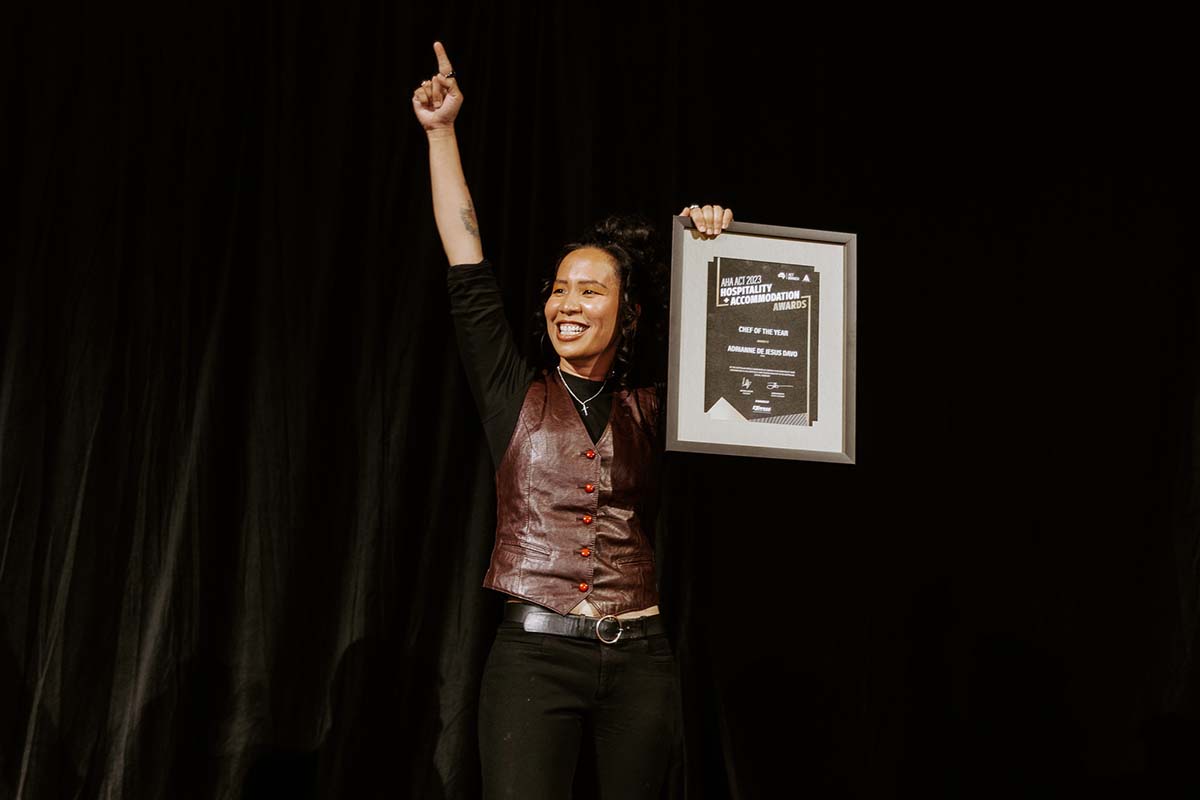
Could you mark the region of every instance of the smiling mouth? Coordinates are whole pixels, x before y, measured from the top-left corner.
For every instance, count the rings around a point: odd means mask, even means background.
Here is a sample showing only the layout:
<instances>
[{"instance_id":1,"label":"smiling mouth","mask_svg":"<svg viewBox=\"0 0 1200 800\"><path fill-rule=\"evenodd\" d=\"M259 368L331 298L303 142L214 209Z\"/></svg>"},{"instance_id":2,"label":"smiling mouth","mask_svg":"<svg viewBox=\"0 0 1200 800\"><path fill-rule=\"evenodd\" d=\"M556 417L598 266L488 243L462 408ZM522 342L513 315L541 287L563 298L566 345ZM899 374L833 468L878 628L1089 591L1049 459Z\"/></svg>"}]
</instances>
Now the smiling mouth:
<instances>
[{"instance_id":1,"label":"smiling mouth","mask_svg":"<svg viewBox=\"0 0 1200 800\"><path fill-rule=\"evenodd\" d=\"M569 341L579 338L587 330L588 326L572 322L561 322L556 325L559 341Z\"/></svg>"}]
</instances>

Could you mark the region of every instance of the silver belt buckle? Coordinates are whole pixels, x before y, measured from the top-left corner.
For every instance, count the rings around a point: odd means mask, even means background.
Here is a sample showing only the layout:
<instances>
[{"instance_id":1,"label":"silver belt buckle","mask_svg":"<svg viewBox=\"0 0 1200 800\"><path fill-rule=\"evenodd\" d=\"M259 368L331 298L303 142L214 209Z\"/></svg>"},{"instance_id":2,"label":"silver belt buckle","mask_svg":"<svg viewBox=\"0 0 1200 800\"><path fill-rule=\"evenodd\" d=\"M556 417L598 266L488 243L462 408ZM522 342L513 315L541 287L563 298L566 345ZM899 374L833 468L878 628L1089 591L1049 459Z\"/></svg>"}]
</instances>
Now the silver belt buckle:
<instances>
[{"instance_id":1,"label":"silver belt buckle","mask_svg":"<svg viewBox=\"0 0 1200 800\"><path fill-rule=\"evenodd\" d=\"M615 615L609 614L600 618L596 623L595 631L598 639L602 642L608 644L612 644L619 640L623 632L623 628L619 619ZM605 638L601 633L601 624L608 619L612 619L617 625L617 632L615 637L610 640Z\"/></svg>"}]
</instances>

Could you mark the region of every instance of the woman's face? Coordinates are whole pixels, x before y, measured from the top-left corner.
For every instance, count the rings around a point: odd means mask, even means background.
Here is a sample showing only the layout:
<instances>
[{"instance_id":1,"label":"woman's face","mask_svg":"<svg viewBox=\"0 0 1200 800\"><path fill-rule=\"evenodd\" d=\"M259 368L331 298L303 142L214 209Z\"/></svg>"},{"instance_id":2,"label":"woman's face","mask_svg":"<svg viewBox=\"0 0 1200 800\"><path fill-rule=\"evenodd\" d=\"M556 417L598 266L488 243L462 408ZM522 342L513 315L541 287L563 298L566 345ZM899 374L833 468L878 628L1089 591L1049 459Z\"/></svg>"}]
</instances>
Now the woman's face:
<instances>
[{"instance_id":1,"label":"woman's face","mask_svg":"<svg viewBox=\"0 0 1200 800\"><path fill-rule=\"evenodd\" d=\"M597 248L586 247L571 252L562 261L544 309L548 335L560 359L560 368L578 376L594 380L603 380L612 364L619 340L618 332L620 287L615 262L608 254Z\"/></svg>"}]
</instances>

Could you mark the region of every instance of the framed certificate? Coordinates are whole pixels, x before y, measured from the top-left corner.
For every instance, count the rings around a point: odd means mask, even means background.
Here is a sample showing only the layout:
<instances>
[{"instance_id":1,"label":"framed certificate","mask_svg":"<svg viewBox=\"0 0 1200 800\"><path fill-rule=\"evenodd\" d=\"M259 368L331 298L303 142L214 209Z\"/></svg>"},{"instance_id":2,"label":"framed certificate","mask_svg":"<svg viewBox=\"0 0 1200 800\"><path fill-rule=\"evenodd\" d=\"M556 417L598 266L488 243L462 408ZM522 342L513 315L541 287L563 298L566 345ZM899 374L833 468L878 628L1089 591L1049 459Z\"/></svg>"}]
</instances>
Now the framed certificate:
<instances>
[{"instance_id":1,"label":"framed certificate","mask_svg":"<svg viewBox=\"0 0 1200 800\"><path fill-rule=\"evenodd\" d=\"M856 236L852 234L735 222L713 239L697 232L690 218L677 216L673 219L667 450L854 463Z\"/></svg>"}]
</instances>

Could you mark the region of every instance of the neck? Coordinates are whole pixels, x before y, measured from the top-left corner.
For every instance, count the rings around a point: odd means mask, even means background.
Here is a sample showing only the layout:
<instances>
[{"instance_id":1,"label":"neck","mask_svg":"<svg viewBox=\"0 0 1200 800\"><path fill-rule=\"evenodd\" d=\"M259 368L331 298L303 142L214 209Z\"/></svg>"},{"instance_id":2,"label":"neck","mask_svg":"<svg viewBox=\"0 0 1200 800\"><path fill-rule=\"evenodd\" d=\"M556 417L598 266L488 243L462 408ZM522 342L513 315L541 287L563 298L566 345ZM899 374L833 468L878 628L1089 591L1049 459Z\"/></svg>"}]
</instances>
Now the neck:
<instances>
[{"instance_id":1,"label":"neck","mask_svg":"<svg viewBox=\"0 0 1200 800\"><path fill-rule=\"evenodd\" d=\"M590 359L586 361L573 363L561 357L559 367L563 373L570 374L583 379L594 381L601 381L606 378L613 362L613 357Z\"/></svg>"}]
</instances>

